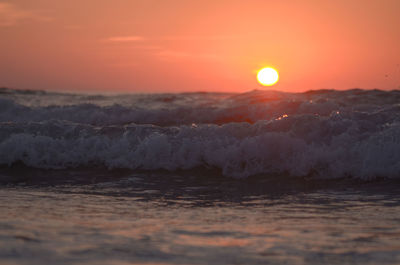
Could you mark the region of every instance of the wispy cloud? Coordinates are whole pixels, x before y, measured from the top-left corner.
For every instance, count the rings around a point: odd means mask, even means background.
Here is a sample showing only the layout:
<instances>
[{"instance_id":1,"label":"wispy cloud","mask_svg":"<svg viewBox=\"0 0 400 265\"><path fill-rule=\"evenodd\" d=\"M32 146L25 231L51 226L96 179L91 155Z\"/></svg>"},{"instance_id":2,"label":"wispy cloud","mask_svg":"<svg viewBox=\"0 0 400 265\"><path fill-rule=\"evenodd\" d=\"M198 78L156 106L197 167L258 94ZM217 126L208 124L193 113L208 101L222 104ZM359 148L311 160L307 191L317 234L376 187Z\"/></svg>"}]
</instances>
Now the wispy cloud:
<instances>
[{"instance_id":1,"label":"wispy cloud","mask_svg":"<svg viewBox=\"0 0 400 265\"><path fill-rule=\"evenodd\" d=\"M17 24L23 20L47 21L49 21L53 19L49 17L42 14L43 13L38 11L32 10L25 10L18 7L12 4L8 3L0 2L0 27L6 27L13 26Z\"/></svg>"},{"instance_id":2,"label":"wispy cloud","mask_svg":"<svg viewBox=\"0 0 400 265\"><path fill-rule=\"evenodd\" d=\"M140 36L115 36L117 37L112 37L105 39L105 41L110 42L133 42L144 41L145 39L144 37Z\"/></svg>"},{"instance_id":3,"label":"wispy cloud","mask_svg":"<svg viewBox=\"0 0 400 265\"><path fill-rule=\"evenodd\" d=\"M150 54L158 59L167 61L172 60L206 60L219 61L219 56L214 53L206 53L192 52L170 49L164 47L159 41L188 41L211 40L222 40L238 38L239 36L216 35L214 36L197 35L169 36L164 36L152 37L150 38L138 35L128 35L124 36L119 36L111 37L101 40L110 43L136 43L128 46L133 49L143 50L147 50ZM154 45L155 42L159 45ZM140 42L139 46L137 44Z\"/></svg>"}]
</instances>

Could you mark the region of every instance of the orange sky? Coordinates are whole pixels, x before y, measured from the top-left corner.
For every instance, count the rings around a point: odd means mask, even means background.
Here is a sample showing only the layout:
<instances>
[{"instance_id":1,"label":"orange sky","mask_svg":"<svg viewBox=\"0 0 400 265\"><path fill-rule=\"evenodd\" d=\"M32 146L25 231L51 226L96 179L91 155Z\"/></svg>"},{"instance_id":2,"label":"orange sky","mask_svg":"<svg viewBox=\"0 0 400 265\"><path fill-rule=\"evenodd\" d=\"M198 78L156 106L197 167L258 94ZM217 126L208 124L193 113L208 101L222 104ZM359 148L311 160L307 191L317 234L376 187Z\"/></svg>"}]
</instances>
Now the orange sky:
<instances>
[{"instance_id":1,"label":"orange sky","mask_svg":"<svg viewBox=\"0 0 400 265\"><path fill-rule=\"evenodd\" d=\"M157 92L206 91L227 91L240 92L264 88L256 82L256 70L265 66L273 66L280 71L280 83L267 89L293 91L326 88L344 89L357 87L366 88L396 89L400 87L400 0L275 0L79 0L0 0L0 85L15 88L56 90L63 91Z\"/></svg>"}]
</instances>

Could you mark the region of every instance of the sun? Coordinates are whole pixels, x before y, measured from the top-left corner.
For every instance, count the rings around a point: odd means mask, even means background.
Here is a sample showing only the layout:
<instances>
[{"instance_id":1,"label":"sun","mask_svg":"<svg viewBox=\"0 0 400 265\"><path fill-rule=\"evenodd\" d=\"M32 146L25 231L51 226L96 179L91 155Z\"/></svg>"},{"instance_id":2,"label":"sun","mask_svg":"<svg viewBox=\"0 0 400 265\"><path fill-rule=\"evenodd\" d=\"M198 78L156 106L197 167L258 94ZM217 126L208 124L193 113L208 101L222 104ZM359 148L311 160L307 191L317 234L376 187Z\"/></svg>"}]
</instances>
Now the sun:
<instances>
[{"instance_id":1,"label":"sun","mask_svg":"<svg viewBox=\"0 0 400 265\"><path fill-rule=\"evenodd\" d=\"M271 67L265 67L258 71L257 78L258 82L263 85L266 86L271 86L277 83L279 79L279 76L278 71Z\"/></svg>"}]
</instances>

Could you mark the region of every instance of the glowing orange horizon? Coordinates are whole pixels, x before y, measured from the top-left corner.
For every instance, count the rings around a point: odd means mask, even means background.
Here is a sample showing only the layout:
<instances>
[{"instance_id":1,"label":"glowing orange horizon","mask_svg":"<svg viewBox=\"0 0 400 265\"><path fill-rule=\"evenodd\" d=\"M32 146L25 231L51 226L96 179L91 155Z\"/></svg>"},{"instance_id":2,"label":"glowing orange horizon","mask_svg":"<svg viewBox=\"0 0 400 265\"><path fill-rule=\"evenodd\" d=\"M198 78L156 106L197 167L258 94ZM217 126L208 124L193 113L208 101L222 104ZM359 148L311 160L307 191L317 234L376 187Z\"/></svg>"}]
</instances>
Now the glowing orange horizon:
<instances>
[{"instance_id":1,"label":"glowing orange horizon","mask_svg":"<svg viewBox=\"0 0 400 265\"><path fill-rule=\"evenodd\" d=\"M0 2L0 33L2 37L0 47L0 86L18 88L72 91L150 92L213 91L243 92L259 87L253 71L267 65L274 64L285 78L274 84L275 90L296 91L325 88L345 89L358 87L365 88L395 89L400 87L400 54L397 47L400 42L400 19L398 15L400 0L388 0L383 3L375 0L301 1L268 1L250 0L245 2L236 0L198 1L114 0L60 1L42 0L34 3L30 0Z\"/></svg>"}]
</instances>

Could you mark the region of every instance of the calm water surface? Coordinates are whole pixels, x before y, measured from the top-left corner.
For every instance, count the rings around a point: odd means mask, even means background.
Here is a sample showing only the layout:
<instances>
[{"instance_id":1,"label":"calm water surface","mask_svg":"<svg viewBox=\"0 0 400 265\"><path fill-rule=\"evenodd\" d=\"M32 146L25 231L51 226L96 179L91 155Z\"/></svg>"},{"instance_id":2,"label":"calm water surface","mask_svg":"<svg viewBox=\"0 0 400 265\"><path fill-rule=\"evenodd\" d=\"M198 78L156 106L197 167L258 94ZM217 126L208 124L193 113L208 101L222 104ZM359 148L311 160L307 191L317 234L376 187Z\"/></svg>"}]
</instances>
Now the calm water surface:
<instances>
[{"instance_id":1,"label":"calm water surface","mask_svg":"<svg viewBox=\"0 0 400 265\"><path fill-rule=\"evenodd\" d=\"M154 174L130 173L111 181L106 178L94 178L90 181L57 181L56 175L50 185L48 179L33 183L22 180L3 183L0 189L0 264L6 264L396 264L400 263L400 204L398 183L336 181L333 186L331 182L299 181L295 180L277 184L277 180L255 179L234 180L227 178ZM65 171L55 174L65 175Z\"/></svg>"}]
</instances>

